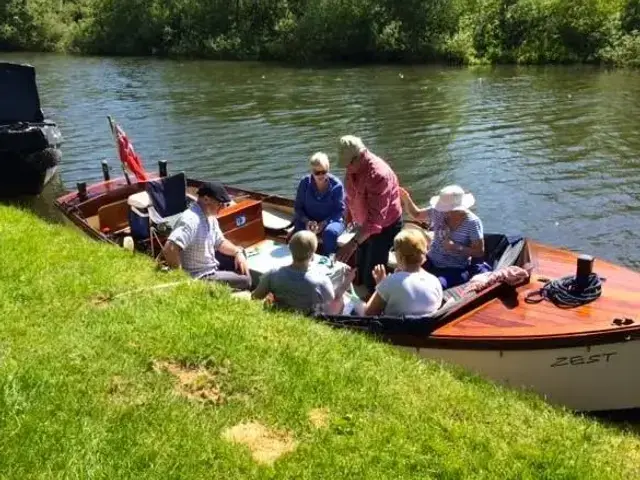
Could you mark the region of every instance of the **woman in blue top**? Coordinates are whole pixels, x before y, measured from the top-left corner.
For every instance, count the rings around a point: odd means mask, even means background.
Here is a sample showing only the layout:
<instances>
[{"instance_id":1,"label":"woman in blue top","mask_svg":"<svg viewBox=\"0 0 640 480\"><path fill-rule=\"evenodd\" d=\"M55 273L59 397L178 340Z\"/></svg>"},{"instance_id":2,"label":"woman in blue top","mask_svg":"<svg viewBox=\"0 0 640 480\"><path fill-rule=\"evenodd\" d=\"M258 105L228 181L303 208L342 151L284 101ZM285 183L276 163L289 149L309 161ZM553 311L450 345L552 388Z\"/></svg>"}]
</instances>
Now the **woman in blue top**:
<instances>
[{"instance_id":1,"label":"woman in blue top","mask_svg":"<svg viewBox=\"0 0 640 480\"><path fill-rule=\"evenodd\" d=\"M435 234L423 268L438 277L444 290L464 283L477 274L486 272L492 269L483 261L485 252L483 225L479 217L469 210L476 203L472 193L465 193L463 189L455 184L442 188L439 195L431 198L429 207L420 209L415 204L406 190L401 189L402 204L412 218L428 223Z\"/></svg>"},{"instance_id":2,"label":"woman in blue top","mask_svg":"<svg viewBox=\"0 0 640 480\"><path fill-rule=\"evenodd\" d=\"M321 254L329 255L337 251L337 238L346 230L343 218L345 210L344 188L340 180L329 172L329 163L328 156L321 152L316 152L309 160L311 173L302 178L299 184L295 201L294 233L300 230L309 230L321 236L322 240Z\"/></svg>"}]
</instances>

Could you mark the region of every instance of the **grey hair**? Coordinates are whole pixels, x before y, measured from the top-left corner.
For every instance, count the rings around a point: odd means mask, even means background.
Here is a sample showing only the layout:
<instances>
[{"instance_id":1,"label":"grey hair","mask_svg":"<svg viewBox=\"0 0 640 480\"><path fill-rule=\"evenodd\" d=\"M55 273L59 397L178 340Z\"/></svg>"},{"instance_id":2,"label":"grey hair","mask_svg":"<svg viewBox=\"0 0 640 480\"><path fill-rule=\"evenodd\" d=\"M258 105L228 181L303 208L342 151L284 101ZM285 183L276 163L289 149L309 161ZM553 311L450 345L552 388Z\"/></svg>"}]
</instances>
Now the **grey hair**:
<instances>
[{"instance_id":1,"label":"grey hair","mask_svg":"<svg viewBox=\"0 0 640 480\"><path fill-rule=\"evenodd\" d=\"M351 135L347 135L340 138L339 143L339 157L343 163L349 163L351 159L359 154L366 149L366 148L363 142L359 137Z\"/></svg>"},{"instance_id":2,"label":"grey hair","mask_svg":"<svg viewBox=\"0 0 640 480\"><path fill-rule=\"evenodd\" d=\"M295 262L304 262L312 259L318 245L317 237L313 232L306 230L302 230L295 233L291 238L289 243L289 247L292 257Z\"/></svg>"},{"instance_id":3,"label":"grey hair","mask_svg":"<svg viewBox=\"0 0 640 480\"><path fill-rule=\"evenodd\" d=\"M330 168L330 164L329 160L328 155L323 152L316 152L309 158L309 163L311 167L315 167L319 166L323 169L328 172Z\"/></svg>"}]
</instances>

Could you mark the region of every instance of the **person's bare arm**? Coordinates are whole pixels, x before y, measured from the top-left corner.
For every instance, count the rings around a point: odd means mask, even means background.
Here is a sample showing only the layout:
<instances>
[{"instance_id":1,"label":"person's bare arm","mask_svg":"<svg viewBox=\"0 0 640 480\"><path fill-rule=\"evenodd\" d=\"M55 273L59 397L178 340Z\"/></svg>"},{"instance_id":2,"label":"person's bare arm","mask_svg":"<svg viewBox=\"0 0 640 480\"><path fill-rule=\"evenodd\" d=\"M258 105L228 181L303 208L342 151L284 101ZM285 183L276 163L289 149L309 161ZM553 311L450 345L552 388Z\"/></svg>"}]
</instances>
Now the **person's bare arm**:
<instances>
[{"instance_id":1,"label":"person's bare arm","mask_svg":"<svg viewBox=\"0 0 640 480\"><path fill-rule=\"evenodd\" d=\"M385 301L382 298L376 290L368 301L365 308L365 316L374 316L379 315L383 312L386 305Z\"/></svg>"},{"instance_id":2,"label":"person's bare arm","mask_svg":"<svg viewBox=\"0 0 640 480\"><path fill-rule=\"evenodd\" d=\"M163 248L162 252L166 262L170 268L181 268L181 262L180 258L181 248L177 244L170 240L167 240Z\"/></svg>"},{"instance_id":3,"label":"person's bare arm","mask_svg":"<svg viewBox=\"0 0 640 480\"><path fill-rule=\"evenodd\" d=\"M231 242L225 238L217 247L218 251L226 255L234 257L236 271L243 275L247 275L249 272L249 268L246 256L243 249L235 245Z\"/></svg>"},{"instance_id":4,"label":"person's bare arm","mask_svg":"<svg viewBox=\"0 0 640 480\"><path fill-rule=\"evenodd\" d=\"M466 246L456 243L451 240L446 241L444 245L445 250L450 253L456 254L467 257L480 258L484 257L484 239L480 239L472 242L470 246Z\"/></svg>"},{"instance_id":5,"label":"person's bare arm","mask_svg":"<svg viewBox=\"0 0 640 480\"><path fill-rule=\"evenodd\" d=\"M337 298L342 298L342 297L351 286L356 274L357 269L349 267L347 267L347 271L345 273L344 278L340 286L335 290L334 296L337 300Z\"/></svg>"},{"instance_id":6,"label":"person's bare arm","mask_svg":"<svg viewBox=\"0 0 640 480\"><path fill-rule=\"evenodd\" d=\"M182 268L180 255L182 251L192 243L195 237L195 229L193 224L188 221L190 220L181 218L165 243L163 247L162 252L166 262L170 268Z\"/></svg>"},{"instance_id":7,"label":"person's bare arm","mask_svg":"<svg viewBox=\"0 0 640 480\"><path fill-rule=\"evenodd\" d=\"M427 223L430 223L429 208L420 208L415 204L413 200L409 194L404 188L400 188L400 192L401 200L403 207L407 212L413 219Z\"/></svg>"},{"instance_id":8,"label":"person's bare arm","mask_svg":"<svg viewBox=\"0 0 640 480\"><path fill-rule=\"evenodd\" d=\"M228 240L224 239L217 248L222 254L234 257L243 250L239 247L238 247Z\"/></svg>"},{"instance_id":9,"label":"person's bare arm","mask_svg":"<svg viewBox=\"0 0 640 480\"><path fill-rule=\"evenodd\" d=\"M263 274L256 288L251 294L251 298L257 300L261 300L265 298L270 292L270 287L269 280L270 272L265 272L267 273Z\"/></svg>"}]
</instances>

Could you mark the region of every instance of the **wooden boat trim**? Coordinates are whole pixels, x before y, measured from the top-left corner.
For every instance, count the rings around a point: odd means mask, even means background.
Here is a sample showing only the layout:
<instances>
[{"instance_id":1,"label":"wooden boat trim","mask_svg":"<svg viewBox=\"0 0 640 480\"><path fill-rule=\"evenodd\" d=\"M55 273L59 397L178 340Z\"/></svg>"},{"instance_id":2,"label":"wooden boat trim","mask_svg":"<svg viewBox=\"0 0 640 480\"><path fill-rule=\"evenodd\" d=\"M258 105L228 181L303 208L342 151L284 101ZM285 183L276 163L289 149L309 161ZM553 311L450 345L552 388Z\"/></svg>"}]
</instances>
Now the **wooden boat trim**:
<instances>
[{"instance_id":1,"label":"wooden boat trim","mask_svg":"<svg viewBox=\"0 0 640 480\"><path fill-rule=\"evenodd\" d=\"M426 335L422 337L405 334L373 335L378 337L383 341L399 346L415 348L429 348L459 350L489 350L494 351L535 350L592 346L626 342L640 340L640 325L622 327L618 330L604 330L599 332L529 337L484 337L480 338L468 337L448 337L432 335Z\"/></svg>"}]
</instances>

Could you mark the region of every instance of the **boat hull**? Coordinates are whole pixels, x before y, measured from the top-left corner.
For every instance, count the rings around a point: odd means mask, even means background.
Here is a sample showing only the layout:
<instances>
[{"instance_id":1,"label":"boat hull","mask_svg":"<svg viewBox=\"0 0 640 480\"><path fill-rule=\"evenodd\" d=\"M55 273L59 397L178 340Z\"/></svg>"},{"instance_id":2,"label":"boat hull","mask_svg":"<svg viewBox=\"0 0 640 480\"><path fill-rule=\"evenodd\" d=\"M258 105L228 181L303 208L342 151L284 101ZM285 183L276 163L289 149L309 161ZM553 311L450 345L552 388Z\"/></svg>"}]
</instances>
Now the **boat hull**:
<instances>
[{"instance_id":1,"label":"boat hull","mask_svg":"<svg viewBox=\"0 0 640 480\"><path fill-rule=\"evenodd\" d=\"M9 169L5 169L0 178L0 198L8 198L26 195L39 195L43 190L45 186L55 174L58 168L58 164L44 169L34 169L25 165L14 165Z\"/></svg>"},{"instance_id":2,"label":"boat hull","mask_svg":"<svg viewBox=\"0 0 640 480\"><path fill-rule=\"evenodd\" d=\"M604 344L569 347L520 350L492 350L398 347L425 359L441 361L462 367L485 378L509 387L523 389L537 394L550 403L580 412L610 411L640 408L640 384L637 380L637 366L640 362L640 338L627 341Z\"/></svg>"}]
</instances>

